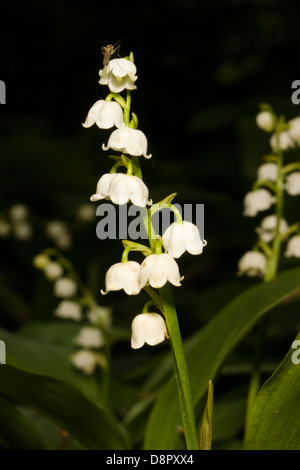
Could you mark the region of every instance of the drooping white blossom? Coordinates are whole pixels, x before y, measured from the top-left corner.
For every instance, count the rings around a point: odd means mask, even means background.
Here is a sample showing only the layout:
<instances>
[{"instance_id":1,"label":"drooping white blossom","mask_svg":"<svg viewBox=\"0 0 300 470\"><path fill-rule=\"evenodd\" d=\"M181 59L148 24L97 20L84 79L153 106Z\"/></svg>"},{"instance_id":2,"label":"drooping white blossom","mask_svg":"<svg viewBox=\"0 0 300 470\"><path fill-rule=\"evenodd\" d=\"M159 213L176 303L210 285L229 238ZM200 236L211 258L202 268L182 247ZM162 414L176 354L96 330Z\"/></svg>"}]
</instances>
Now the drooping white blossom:
<instances>
[{"instance_id":1,"label":"drooping white blossom","mask_svg":"<svg viewBox=\"0 0 300 470\"><path fill-rule=\"evenodd\" d=\"M257 126L264 130L268 132L271 132L274 128L274 119L272 113L269 111L262 111L256 115L256 122Z\"/></svg>"},{"instance_id":2,"label":"drooping white blossom","mask_svg":"<svg viewBox=\"0 0 300 470\"><path fill-rule=\"evenodd\" d=\"M294 236L290 238L287 244L285 254L286 257L293 257L300 258L300 235L294 235Z\"/></svg>"},{"instance_id":3,"label":"drooping white blossom","mask_svg":"<svg viewBox=\"0 0 300 470\"><path fill-rule=\"evenodd\" d=\"M111 325L112 319L112 313L111 308L102 306L97 306L92 309L90 309L87 313L87 317L91 324L104 329L108 329Z\"/></svg>"},{"instance_id":4,"label":"drooping white blossom","mask_svg":"<svg viewBox=\"0 0 300 470\"><path fill-rule=\"evenodd\" d=\"M49 261L44 267L44 273L46 277L50 280L54 280L62 276L63 272L63 268L62 267L58 262L54 261Z\"/></svg>"},{"instance_id":5,"label":"drooping white blossom","mask_svg":"<svg viewBox=\"0 0 300 470\"><path fill-rule=\"evenodd\" d=\"M275 182L277 180L278 168L277 164L272 162L268 162L270 163L265 163L259 166L258 170L257 171L257 179L260 180L266 180Z\"/></svg>"},{"instance_id":6,"label":"drooping white blossom","mask_svg":"<svg viewBox=\"0 0 300 470\"><path fill-rule=\"evenodd\" d=\"M117 102L113 101L98 100L92 107L89 111L83 127L88 128L95 124L100 128L104 129L108 129L115 126L119 128L124 125L123 114L122 108Z\"/></svg>"},{"instance_id":7,"label":"drooping white blossom","mask_svg":"<svg viewBox=\"0 0 300 470\"><path fill-rule=\"evenodd\" d=\"M62 300L59 304L57 308L55 309L54 314L55 316L66 319L71 319L75 321L80 321L82 318L82 312L80 304L74 301L70 300Z\"/></svg>"},{"instance_id":8,"label":"drooping white blossom","mask_svg":"<svg viewBox=\"0 0 300 470\"><path fill-rule=\"evenodd\" d=\"M279 138L279 148L284 151L291 149L295 147L295 144L289 132L290 131L285 130L280 133ZM277 135L275 133L271 135L270 141L270 145L273 151L277 153L278 149Z\"/></svg>"},{"instance_id":9,"label":"drooping white blossom","mask_svg":"<svg viewBox=\"0 0 300 470\"><path fill-rule=\"evenodd\" d=\"M192 223L187 221L184 221L181 223L174 222L167 228L162 237L163 245L167 253L174 258L178 258L186 251L193 255L197 255L203 253L203 248L207 243L205 240L201 240L200 234L197 226Z\"/></svg>"},{"instance_id":10,"label":"drooping white blossom","mask_svg":"<svg viewBox=\"0 0 300 470\"><path fill-rule=\"evenodd\" d=\"M13 222L16 222L23 221L28 218L28 208L26 205L22 204L16 204L12 206L10 210L10 217Z\"/></svg>"},{"instance_id":11,"label":"drooping white blossom","mask_svg":"<svg viewBox=\"0 0 300 470\"><path fill-rule=\"evenodd\" d=\"M239 261L238 266L238 274L241 275L245 274L250 277L257 277L255 276L261 277L265 274L267 266L267 260L266 256L262 253L258 251L248 251L243 255Z\"/></svg>"},{"instance_id":12,"label":"drooping white blossom","mask_svg":"<svg viewBox=\"0 0 300 470\"><path fill-rule=\"evenodd\" d=\"M136 316L132 323L132 327L131 346L134 350L140 348L146 343L151 346L157 345L165 340L167 333L167 329L166 324L164 318L160 315L156 313L143 313Z\"/></svg>"},{"instance_id":13,"label":"drooping white blossom","mask_svg":"<svg viewBox=\"0 0 300 470\"><path fill-rule=\"evenodd\" d=\"M248 192L244 199L244 215L247 216L254 217L259 211L263 211L269 209L276 199L270 192L265 189L257 189L259 190Z\"/></svg>"},{"instance_id":14,"label":"drooping white blossom","mask_svg":"<svg viewBox=\"0 0 300 470\"><path fill-rule=\"evenodd\" d=\"M108 64L104 68L99 71L100 78L99 83L102 85L108 85L109 89L114 93L120 93L125 89L132 90L136 89L135 82L137 78L136 73L137 70L135 64L131 61L124 58L114 59L110 60Z\"/></svg>"},{"instance_id":15,"label":"drooping white blossom","mask_svg":"<svg viewBox=\"0 0 300 470\"><path fill-rule=\"evenodd\" d=\"M296 117L288 122L288 123L290 126L290 127L287 132L288 132L293 141L299 146L300 146L300 117Z\"/></svg>"},{"instance_id":16,"label":"drooping white blossom","mask_svg":"<svg viewBox=\"0 0 300 470\"><path fill-rule=\"evenodd\" d=\"M117 263L111 266L108 270L105 277L105 282L106 288L105 293L102 289L101 292L104 295L111 291L117 291L122 289L129 295L137 295L140 291L139 282L139 278L140 264L134 261L128 261L121 263Z\"/></svg>"},{"instance_id":17,"label":"drooping white blossom","mask_svg":"<svg viewBox=\"0 0 300 470\"><path fill-rule=\"evenodd\" d=\"M21 240L27 240L31 238L32 234L32 227L30 223L27 222L29 221L24 220L20 220L13 223L12 227L15 237Z\"/></svg>"},{"instance_id":18,"label":"drooping white blossom","mask_svg":"<svg viewBox=\"0 0 300 470\"><path fill-rule=\"evenodd\" d=\"M72 279L66 277L62 277L62 278L57 279L54 284L54 294L56 297L69 298L75 295L77 290L77 283Z\"/></svg>"},{"instance_id":19,"label":"drooping white blossom","mask_svg":"<svg viewBox=\"0 0 300 470\"><path fill-rule=\"evenodd\" d=\"M89 375L93 374L96 368L99 364L99 355L96 353L92 351L85 349L81 349L78 351L70 357L70 359L73 365L77 368L81 370L84 374Z\"/></svg>"},{"instance_id":20,"label":"drooping white blossom","mask_svg":"<svg viewBox=\"0 0 300 470\"><path fill-rule=\"evenodd\" d=\"M277 217L274 215L269 215L262 220L261 223L260 227L256 227L256 231L260 236L260 237L264 242L268 243L274 239L277 223ZM281 234L287 231L289 227L286 221L282 218L280 221L279 226L279 233Z\"/></svg>"},{"instance_id":21,"label":"drooping white blossom","mask_svg":"<svg viewBox=\"0 0 300 470\"><path fill-rule=\"evenodd\" d=\"M74 339L74 343L85 348L99 348L103 346L104 344L104 337L102 331L98 328L96 328L92 326L85 326L80 330L78 334Z\"/></svg>"},{"instance_id":22,"label":"drooping white blossom","mask_svg":"<svg viewBox=\"0 0 300 470\"><path fill-rule=\"evenodd\" d=\"M115 173L111 174L104 174L98 182L95 194L91 196L90 201L97 201L106 198L110 199L115 204L121 205L131 201L136 206L141 207L145 207L148 203L149 190L143 181L135 175L129 175L121 173Z\"/></svg>"},{"instance_id":23,"label":"drooping white blossom","mask_svg":"<svg viewBox=\"0 0 300 470\"><path fill-rule=\"evenodd\" d=\"M300 172L296 171L287 175L285 181L285 186L284 184L285 189L288 194L293 196L298 195L300 194Z\"/></svg>"},{"instance_id":24,"label":"drooping white blossom","mask_svg":"<svg viewBox=\"0 0 300 470\"><path fill-rule=\"evenodd\" d=\"M151 154L147 156L147 150L148 144L147 139L144 133L140 130L125 126L120 128L113 131L109 137L107 145L103 144L102 147L105 151L111 148L112 149L133 156L140 156L142 155L146 158L151 158Z\"/></svg>"},{"instance_id":25,"label":"drooping white blossom","mask_svg":"<svg viewBox=\"0 0 300 470\"><path fill-rule=\"evenodd\" d=\"M172 284L176 286L181 286L181 280L184 279L180 275L178 266L176 262L173 257L166 253L161 254L152 254L146 257L142 263L140 268L139 275L139 283L140 289L147 285L149 285L155 288L160 288L168 281Z\"/></svg>"}]
</instances>

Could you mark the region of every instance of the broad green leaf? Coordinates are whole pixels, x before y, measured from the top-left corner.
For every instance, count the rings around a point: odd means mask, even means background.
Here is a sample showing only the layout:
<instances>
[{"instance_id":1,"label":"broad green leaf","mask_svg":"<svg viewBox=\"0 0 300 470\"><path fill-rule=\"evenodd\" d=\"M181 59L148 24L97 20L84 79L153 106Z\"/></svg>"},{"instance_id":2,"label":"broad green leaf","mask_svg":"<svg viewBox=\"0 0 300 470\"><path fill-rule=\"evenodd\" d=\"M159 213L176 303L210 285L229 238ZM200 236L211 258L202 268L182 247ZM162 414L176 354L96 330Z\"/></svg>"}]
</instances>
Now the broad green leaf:
<instances>
[{"instance_id":1,"label":"broad green leaf","mask_svg":"<svg viewBox=\"0 0 300 470\"><path fill-rule=\"evenodd\" d=\"M282 273L274 280L266 284L260 284L249 289L234 299L219 312L199 333L193 347L187 355L187 359L194 402L195 406L203 396L207 389L207 383L214 378L220 367L228 355L253 327L261 317L273 308L296 293L300 286L300 268L295 268ZM145 449L177 449L180 445L180 438L177 427L181 425L181 419L175 381L173 377L162 391L153 409L148 423L144 446Z\"/></svg>"},{"instance_id":2,"label":"broad green leaf","mask_svg":"<svg viewBox=\"0 0 300 470\"><path fill-rule=\"evenodd\" d=\"M254 403L251 415L250 423L246 433L245 444L245 450L300 450L300 409L299 405L300 389L300 356L299 352L300 342L300 332L296 338L298 351L292 346L285 358L270 378L265 383L258 394Z\"/></svg>"},{"instance_id":3,"label":"broad green leaf","mask_svg":"<svg viewBox=\"0 0 300 470\"><path fill-rule=\"evenodd\" d=\"M94 404L89 400L77 389L72 385L67 382L27 371L23 369L8 365L2 365L0 368L0 393L20 404L27 406L41 413L57 424L63 429L67 431L85 447L92 450L119 450L129 448L124 435L116 420L110 413Z\"/></svg>"},{"instance_id":4,"label":"broad green leaf","mask_svg":"<svg viewBox=\"0 0 300 470\"><path fill-rule=\"evenodd\" d=\"M74 385L84 393L89 398L98 403L101 398L99 388L99 384L94 376L90 377L85 376L82 372L77 370L70 362L70 355L76 351L76 346L71 342L80 329L80 325L66 322L53 322L53 324L34 324L30 327L26 327L21 335L15 334L0 328L0 339L4 341L6 345L7 362L8 364L55 378L64 380ZM56 342L53 341L56 336ZM53 339L51 342L51 334Z\"/></svg>"},{"instance_id":5,"label":"broad green leaf","mask_svg":"<svg viewBox=\"0 0 300 470\"><path fill-rule=\"evenodd\" d=\"M38 450L43 448L40 438L32 426L27 418L25 418L17 408L1 395L0 396L0 438L4 443L6 449L15 450ZM1 368L5 367L3 364Z\"/></svg>"}]
</instances>

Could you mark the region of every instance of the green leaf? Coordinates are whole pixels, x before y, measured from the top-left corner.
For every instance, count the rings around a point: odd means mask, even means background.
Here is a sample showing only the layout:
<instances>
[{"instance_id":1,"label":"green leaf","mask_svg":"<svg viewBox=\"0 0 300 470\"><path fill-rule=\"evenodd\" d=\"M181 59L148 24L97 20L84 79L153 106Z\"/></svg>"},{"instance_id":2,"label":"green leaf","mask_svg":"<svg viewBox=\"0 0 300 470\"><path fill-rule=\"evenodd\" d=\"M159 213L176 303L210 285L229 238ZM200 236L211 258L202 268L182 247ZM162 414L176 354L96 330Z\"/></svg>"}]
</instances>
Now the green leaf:
<instances>
[{"instance_id":1,"label":"green leaf","mask_svg":"<svg viewBox=\"0 0 300 470\"><path fill-rule=\"evenodd\" d=\"M73 341L81 326L80 324L74 324L70 322L55 322L41 324L33 323L21 329L19 333L15 334L0 328L0 339L4 341L6 345L6 359L8 364L55 378L64 380L73 384L85 394L90 399L98 403L101 398L101 394L99 389L99 385L95 376L86 376L71 364L70 357L77 349Z\"/></svg>"},{"instance_id":2,"label":"green leaf","mask_svg":"<svg viewBox=\"0 0 300 470\"><path fill-rule=\"evenodd\" d=\"M274 280L266 284L260 284L249 289L237 297L227 305L200 331L192 349L187 353L187 360L192 390L194 405L198 403L206 391L208 381L213 379L227 356L239 343L263 315L298 291L300 284L300 269L296 268L282 273ZM148 423L144 446L147 449L177 449L180 445L180 437L177 426L181 426L181 421L178 400L174 378L172 378L161 392L159 398L154 406Z\"/></svg>"},{"instance_id":3,"label":"green leaf","mask_svg":"<svg viewBox=\"0 0 300 470\"><path fill-rule=\"evenodd\" d=\"M92 450L119 450L128 448L128 444L122 431L114 417L108 412L94 404L89 400L77 389L72 385L67 382L27 371L23 369L8 365L2 365L0 368L0 392L7 397L21 404L29 407L39 412L57 424L63 429L67 431L85 447Z\"/></svg>"},{"instance_id":4,"label":"green leaf","mask_svg":"<svg viewBox=\"0 0 300 470\"><path fill-rule=\"evenodd\" d=\"M245 444L245 450L300 450L300 410L299 406L300 388L300 370L299 351L297 356L297 350L292 346L283 361L269 379L265 382L255 400L253 407L249 426L246 433ZM298 350L300 345L300 332L296 338Z\"/></svg>"},{"instance_id":5,"label":"green leaf","mask_svg":"<svg viewBox=\"0 0 300 470\"><path fill-rule=\"evenodd\" d=\"M21 412L6 399L0 395L0 438L5 444L5 448L12 450L38 450L43 449L43 447L39 437L30 423L21 413ZM1 368L6 367L2 365Z\"/></svg>"}]
</instances>

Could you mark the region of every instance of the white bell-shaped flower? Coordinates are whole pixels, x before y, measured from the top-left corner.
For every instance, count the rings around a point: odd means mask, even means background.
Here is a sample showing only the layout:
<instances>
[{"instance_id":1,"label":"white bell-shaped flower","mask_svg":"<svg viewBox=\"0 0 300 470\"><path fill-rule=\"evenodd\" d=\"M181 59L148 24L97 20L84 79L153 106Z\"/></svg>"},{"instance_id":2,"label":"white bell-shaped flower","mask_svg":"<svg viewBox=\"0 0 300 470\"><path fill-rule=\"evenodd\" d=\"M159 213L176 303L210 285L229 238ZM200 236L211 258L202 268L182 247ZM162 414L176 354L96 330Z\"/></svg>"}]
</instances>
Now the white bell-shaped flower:
<instances>
[{"instance_id":1,"label":"white bell-shaped flower","mask_svg":"<svg viewBox=\"0 0 300 470\"><path fill-rule=\"evenodd\" d=\"M271 132L274 128L274 119L272 113L269 111L262 111L256 115L256 122L257 126L264 130L268 132Z\"/></svg>"},{"instance_id":2,"label":"white bell-shaped flower","mask_svg":"<svg viewBox=\"0 0 300 470\"><path fill-rule=\"evenodd\" d=\"M265 274L267 266L267 260L266 256L262 253L258 251L247 251L242 257L239 261L238 266L239 272L238 270L238 275L242 275L245 274L250 277L254 277L258 276L261 277Z\"/></svg>"},{"instance_id":3,"label":"white bell-shaped flower","mask_svg":"<svg viewBox=\"0 0 300 470\"><path fill-rule=\"evenodd\" d=\"M120 93L125 89L132 90L136 89L135 82L137 78L136 73L136 68L135 64L131 61L124 58L118 59L112 59L103 69L99 71L100 78L99 83L102 85L108 85L109 89L114 93Z\"/></svg>"},{"instance_id":4,"label":"white bell-shaped flower","mask_svg":"<svg viewBox=\"0 0 300 470\"><path fill-rule=\"evenodd\" d=\"M293 141L299 146L300 146L300 117L296 117L288 122L288 123L290 126L290 127L287 132L288 132Z\"/></svg>"},{"instance_id":5,"label":"white bell-shaped flower","mask_svg":"<svg viewBox=\"0 0 300 470\"><path fill-rule=\"evenodd\" d=\"M262 220L260 227L256 227L256 231L264 242L268 243L274 239L277 222L277 218L275 215L271 215L266 217ZM289 227L286 221L282 218L280 221L279 226L279 233L281 234L287 231Z\"/></svg>"},{"instance_id":6,"label":"white bell-shaped flower","mask_svg":"<svg viewBox=\"0 0 300 470\"><path fill-rule=\"evenodd\" d=\"M102 295L106 295L109 291L117 291L122 289L129 295L137 295L140 291L139 282L139 278L140 264L134 261L129 261L113 264L108 270L106 274L105 279L106 291L101 290Z\"/></svg>"},{"instance_id":7,"label":"white bell-shaped flower","mask_svg":"<svg viewBox=\"0 0 300 470\"><path fill-rule=\"evenodd\" d=\"M96 193L89 198L93 202L106 198L109 199L109 189L111 181L112 181L114 177L115 179L116 173L107 173L103 175L102 175L97 184L96 191Z\"/></svg>"},{"instance_id":8,"label":"white bell-shaped flower","mask_svg":"<svg viewBox=\"0 0 300 470\"><path fill-rule=\"evenodd\" d=\"M74 301L70 300L62 300L54 312L55 316L66 319L71 319L75 321L80 321L82 318L82 310L80 304Z\"/></svg>"},{"instance_id":9,"label":"white bell-shaped flower","mask_svg":"<svg viewBox=\"0 0 300 470\"><path fill-rule=\"evenodd\" d=\"M140 156L142 155L146 158L151 158L151 154L147 156L147 149L148 143L145 135L142 131L125 126L120 128L113 131L110 136L106 147L104 143L102 146L103 150L107 150L110 148L117 151L134 156Z\"/></svg>"},{"instance_id":10,"label":"white bell-shaped flower","mask_svg":"<svg viewBox=\"0 0 300 470\"><path fill-rule=\"evenodd\" d=\"M167 333L167 328L163 317L156 313L144 313L136 316L132 323L132 327L131 346L134 350L140 348L146 343L151 346L157 345L165 340Z\"/></svg>"},{"instance_id":11,"label":"white bell-shaped flower","mask_svg":"<svg viewBox=\"0 0 300 470\"><path fill-rule=\"evenodd\" d=\"M115 126L119 128L124 125L123 114L122 108L117 102L113 101L98 100L92 107L89 111L83 127L88 128L95 124L100 128L107 129Z\"/></svg>"},{"instance_id":12,"label":"white bell-shaped flower","mask_svg":"<svg viewBox=\"0 0 300 470\"><path fill-rule=\"evenodd\" d=\"M146 257L142 263L140 268L139 275L139 283L140 289L147 285L149 285L155 288L159 288L163 286L167 281L176 286L181 286L181 280L184 278L180 276L178 265L175 260L167 253L161 254L152 254Z\"/></svg>"},{"instance_id":13,"label":"white bell-shaped flower","mask_svg":"<svg viewBox=\"0 0 300 470\"><path fill-rule=\"evenodd\" d=\"M91 196L90 201L97 201L106 198L108 198L115 204L121 205L131 201L133 205L140 207L144 207L150 202L148 201L149 191L146 185L141 179L134 175L129 175L121 173L116 173L112 174L104 174L98 182L95 194Z\"/></svg>"},{"instance_id":14,"label":"white bell-shaped flower","mask_svg":"<svg viewBox=\"0 0 300 470\"><path fill-rule=\"evenodd\" d=\"M294 236L290 238L287 244L285 254L286 257L293 257L300 258L300 235L294 235Z\"/></svg>"},{"instance_id":15,"label":"white bell-shaped flower","mask_svg":"<svg viewBox=\"0 0 300 470\"><path fill-rule=\"evenodd\" d=\"M296 172L290 173L290 174L286 176L285 184L285 188L286 192L290 195L299 195L300 193L300 172L298 171Z\"/></svg>"},{"instance_id":16,"label":"white bell-shaped flower","mask_svg":"<svg viewBox=\"0 0 300 470\"><path fill-rule=\"evenodd\" d=\"M259 211L263 211L269 209L276 199L270 192L265 189L257 189L259 190L248 192L244 199L244 215L254 217Z\"/></svg>"},{"instance_id":17,"label":"white bell-shaped flower","mask_svg":"<svg viewBox=\"0 0 300 470\"><path fill-rule=\"evenodd\" d=\"M56 297L69 298L75 295L77 290L77 283L72 279L66 277L62 277L58 279L57 279L54 284L54 294Z\"/></svg>"},{"instance_id":18,"label":"white bell-shaped flower","mask_svg":"<svg viewBox=\"0 0 300 470\"><path fill-rule=\"evenodd\" d=\"M85 349L81 349L71 356L70 359L73 365L77 368L81 370L84 374L89 375L93 374L97 366L102 366L104 365L100 355L92 351Z\"/></svg>"},{"instance_id":19,"label":"white bell-shaped flower","mask_svg":"<svg viewBox=\"0 0 300 470\"><path fill-rule=\"evenodd\" d=\"M282 131L279 136L279 146L281 150L285 151L289 149L295 148L295 144L289 132L290 131ZM276 134L273 134L270 139L270 145L273 151L276 152L278 151L278 145L277 138Z\"/></svg>"},{"instance_id":20,"label":"white bell-shaped flower","mask_svg":"<svg viewBox=\"0 0 300 470\"><path fill-rule=\"evenodd\" d=\"M103 346L104 344L104 337L102 331L98 328L96 328L92 326L86 326L81 329L78 334L74 339L74 343L83 347L88 348L99 348Z\"/></svg>"},{"instance_id":21,"label":"white bell-shaped flower","mask_svg":"<svg viewBox=\"0 0 300 470\"><path fill-rule=\"evenodd\" d=\"M258 170L257 171L257 179L260 180L266 180L275 182L277 180L278 168L277 164L272 162L268 163L265 163L259 166Z\"/></svg>"},{"instance_id":22,"label":"white bell-shaped flower","mask_svg":"<svg viewBox=\"0 0 300 470\"><path fill-rule=\"evenodd\" d=\"M163 245L167 253L174 258L178 258L186 251L193 255L197 255L203 253L203 248L207 243L204 239L202 242L197 226L192 223L187 221L184 221L181 223L174 222L167 228L162 237Z\"/></svg>"}]
</instances>

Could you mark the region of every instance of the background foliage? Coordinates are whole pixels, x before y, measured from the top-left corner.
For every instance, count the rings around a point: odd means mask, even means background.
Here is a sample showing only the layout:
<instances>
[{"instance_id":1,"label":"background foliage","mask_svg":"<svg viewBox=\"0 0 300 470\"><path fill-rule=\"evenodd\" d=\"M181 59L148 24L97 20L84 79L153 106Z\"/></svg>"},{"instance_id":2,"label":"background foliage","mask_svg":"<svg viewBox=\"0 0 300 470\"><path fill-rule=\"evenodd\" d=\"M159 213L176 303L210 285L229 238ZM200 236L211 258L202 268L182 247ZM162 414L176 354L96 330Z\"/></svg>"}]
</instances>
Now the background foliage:
<instances>
[{"instance_id":1,"label":"background foliage","mask_svg":"<svg viewBox=\"0 0 300 470\"><path fill-rule=\"evenodd\" d=\"M0 240L1 259L0 278L1 339L7 338L9 366L0 368L0 408L8 414L1 417L0 446L4 448L58 448L62 441L59 429L68 429L71 435L66 448L106 448L108 443L99 423L112 433L111 448L142 447L149 417L161 389L173 372L167 345L132 351L129 340L131 321L143 306L143 295L131 298L117 292L103 298L100 294L107 268L119 259L122 247L118 241L98 241L95 232L96 221L81 225L76 218L77 206L88 201L100 176L109 169L109 162L101 149L104 133L95 128L87 130L81 126L91 105L102 96L103 91L97 82L102 61L100 46L121 40L121 56L133 51L138 71L137 91L133 95L133 109L139 117L139 126L147 136L152 159L143 161L143 174L154 201L177 191L176 203L205 203L205 234L208 244L202 257L184 256L180 261L181 272L185 275L183 287L174 291L182 332L187 350L194 350L198 335L233 298L257 285L258 281L236 277L238 259L253 243L255 222L242 216L244 194L250 189L262 156L269 151L268 137L255 126L255 117L260 102L267 102L290 119L300 113L291 102L291 83L298 78L297 53L299 49L297 2L270 0L215 0L205 3L194 0L118 3L56 1L43 3L32 0L12 6L8 2L1 7L4 25L1 29L0 76L7 86L7 104L0 107L0 190L1 212L18 202L29 206L35 232L29 241L21 241L13 237ZM67 254L81 277L101 305L112 307L114 327L129 335L112 350L111 394L108 406L101 402L95 378L87 378L71 367L67 358L74 348L72 341L77 325L54 319L53 313L57 300L53 297L52 286L32 265L33 256L52 244L44 233L45 222L55 219L65 220L72 232L73 244ZM254 330L250 329L224 358L224 364L215 381L213 448L241 449L244 435L245 400L254 345ZM263 366L264 382L283 360L299 330L299 304L292 302L281 303L281 298L272 306ZM33 383L47 391L42 402L35 400ZM298 209L296 200L286 205L286 219ZM68 413L70 395L79 415L76 419ZM282 260L282 269L294 268L297 262ZM297 292L297 284L288 281L289 294ZM258 447L257 440L249 436L246 445ZM204 402L199 393L198 416L202 413ZM59 400L56 414L51 405L53 398ZM213 360L204 349L198 356L208 355L204 363ZM299 448L299 429L293 444ZM22 397L17 391L26 384ZM98 425L91 417L99 416ZM241 317L246 314L241 303ZM91 431L86 437L85 426ZM287 440L282 447L290 448Z\"/></svg>"}]
</instances>

